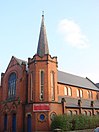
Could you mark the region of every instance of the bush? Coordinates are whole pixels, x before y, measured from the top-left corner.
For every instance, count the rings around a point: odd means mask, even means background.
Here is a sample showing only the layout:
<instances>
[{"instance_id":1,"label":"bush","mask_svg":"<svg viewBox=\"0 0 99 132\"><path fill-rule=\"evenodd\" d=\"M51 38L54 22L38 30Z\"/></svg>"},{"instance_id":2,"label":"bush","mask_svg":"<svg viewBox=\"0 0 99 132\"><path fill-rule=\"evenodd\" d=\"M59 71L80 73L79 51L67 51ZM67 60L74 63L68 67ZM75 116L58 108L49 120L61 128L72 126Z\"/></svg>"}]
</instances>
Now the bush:
<instances>
[{"instance_id":1,"label":"bush","mask_svg":"<svg viewBox=\"0 0 99 132\"><path fill-rule=\"evenodd\" d=\"M99 126L99 116L91 116L77 115L73 116L63 115L59 115L57 116L53 119L53 120L51 124L51 129L53 130L57 128L62 129L62 131L76 130L91 129L96 128L94 127Z\"/></svg>"}]
</instances>

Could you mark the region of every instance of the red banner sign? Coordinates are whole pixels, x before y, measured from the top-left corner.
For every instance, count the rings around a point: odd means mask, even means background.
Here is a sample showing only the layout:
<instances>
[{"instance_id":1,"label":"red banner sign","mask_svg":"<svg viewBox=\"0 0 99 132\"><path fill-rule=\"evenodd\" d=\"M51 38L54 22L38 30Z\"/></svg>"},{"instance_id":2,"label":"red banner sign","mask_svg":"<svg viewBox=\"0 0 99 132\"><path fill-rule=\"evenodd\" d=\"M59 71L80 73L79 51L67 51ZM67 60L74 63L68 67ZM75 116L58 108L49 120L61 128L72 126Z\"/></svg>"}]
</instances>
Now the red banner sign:
<instances>
[{"instance_id":1,"label":"red banner sign","mask_svg":"<svg viewBox=\"0 0 99 132\"><path fill-rule=\"evenodd\" d=\"M49 104L33 104L33 110L34 112L41 111L49 111L50 109L50 108Z\"/></svg>"}]
</instances>

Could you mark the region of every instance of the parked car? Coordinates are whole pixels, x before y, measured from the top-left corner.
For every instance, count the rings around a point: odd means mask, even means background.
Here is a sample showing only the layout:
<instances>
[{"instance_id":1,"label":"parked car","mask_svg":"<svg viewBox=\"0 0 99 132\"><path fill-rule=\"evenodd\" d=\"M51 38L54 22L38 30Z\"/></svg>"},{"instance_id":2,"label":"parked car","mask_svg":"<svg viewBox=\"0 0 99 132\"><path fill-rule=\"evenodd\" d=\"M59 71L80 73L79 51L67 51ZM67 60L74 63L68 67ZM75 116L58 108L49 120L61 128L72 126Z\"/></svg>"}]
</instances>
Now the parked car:
<instances>
[{"instance_id":1,"label":"parked car","mask_svg":"<svg viewBox=\"0 0 99 132\"><path fill-rule=\"evenodd\" d=\"M96 127L93 132L99 132L99 127Z\"/></svg>"}]
</instances>

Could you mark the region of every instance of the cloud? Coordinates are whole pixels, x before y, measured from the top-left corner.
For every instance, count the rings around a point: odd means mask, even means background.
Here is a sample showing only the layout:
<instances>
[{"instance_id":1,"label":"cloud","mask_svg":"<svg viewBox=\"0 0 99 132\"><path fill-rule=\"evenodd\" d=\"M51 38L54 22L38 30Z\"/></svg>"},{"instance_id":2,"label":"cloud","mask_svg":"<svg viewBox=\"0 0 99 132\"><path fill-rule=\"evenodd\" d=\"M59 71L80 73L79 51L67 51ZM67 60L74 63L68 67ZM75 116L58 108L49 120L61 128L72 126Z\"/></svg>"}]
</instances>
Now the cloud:
<instances>
[{"instance_id":1,"label":"cloud","mask_svg":"<svg viewBox=\"0 0 99 132\"><path fill-rule=\"evenodd\" d=\"M85 48L89 46L89 42L87 38L82 32L79 25L72 20L66 19L64 19L60 21L58 27L59 32L63 35L64 39L66 42L67 43L75 47L81 48Z\"/></svg>"}]
</instances>

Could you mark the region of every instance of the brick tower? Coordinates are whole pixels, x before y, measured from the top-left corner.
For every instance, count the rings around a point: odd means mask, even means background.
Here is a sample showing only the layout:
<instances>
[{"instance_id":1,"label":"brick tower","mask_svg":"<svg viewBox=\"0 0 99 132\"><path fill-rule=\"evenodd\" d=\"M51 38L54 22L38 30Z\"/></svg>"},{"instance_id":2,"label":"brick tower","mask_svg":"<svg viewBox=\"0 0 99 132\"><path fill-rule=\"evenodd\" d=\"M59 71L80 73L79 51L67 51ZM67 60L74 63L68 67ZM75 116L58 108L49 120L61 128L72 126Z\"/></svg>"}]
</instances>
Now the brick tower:
<instances>
[{"instance_id":1,"label":"brick tower","mask_svg":"<svg viewBox=\"0 0 99 132\"><path fill-rule=\"evenodd\" d=\"M47 38L46 31L44 23L44 15L42 15L42 20L41 25L39 38L37 52L33 57L32 60L30 57L28 60L29 71L28 76L28 103L32 103L33 107L33 122L35 122L35 124L33 127L33 129L38 130L49 130L50 123L51 119L50 120L50 115L53 111L55 108L55 101L56 103L58 99L57 98L57 57L51 57L51 55L49 53L48 43Z\"/></svg>"}]
</instances>

